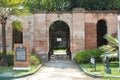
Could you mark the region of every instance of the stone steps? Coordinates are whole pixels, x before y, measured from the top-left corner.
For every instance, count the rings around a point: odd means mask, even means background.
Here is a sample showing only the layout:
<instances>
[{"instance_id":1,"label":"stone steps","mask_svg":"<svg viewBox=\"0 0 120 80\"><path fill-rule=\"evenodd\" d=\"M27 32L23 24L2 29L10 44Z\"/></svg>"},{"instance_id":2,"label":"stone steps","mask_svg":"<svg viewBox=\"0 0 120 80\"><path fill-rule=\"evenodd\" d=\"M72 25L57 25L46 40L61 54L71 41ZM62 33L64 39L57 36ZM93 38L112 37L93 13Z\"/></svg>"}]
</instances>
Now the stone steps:
<instances>
[{"instance_id":1,"label":"stone steps","mask_svg":"<svg viewBox=\"0 0 120 80\"><path fill-rule=\"evenodd\" d=\"M54 54L52 55L51 56L51 60L69 60L69 56L65 54L60 55L62 54Z\"/></svg>"}]
</instances>

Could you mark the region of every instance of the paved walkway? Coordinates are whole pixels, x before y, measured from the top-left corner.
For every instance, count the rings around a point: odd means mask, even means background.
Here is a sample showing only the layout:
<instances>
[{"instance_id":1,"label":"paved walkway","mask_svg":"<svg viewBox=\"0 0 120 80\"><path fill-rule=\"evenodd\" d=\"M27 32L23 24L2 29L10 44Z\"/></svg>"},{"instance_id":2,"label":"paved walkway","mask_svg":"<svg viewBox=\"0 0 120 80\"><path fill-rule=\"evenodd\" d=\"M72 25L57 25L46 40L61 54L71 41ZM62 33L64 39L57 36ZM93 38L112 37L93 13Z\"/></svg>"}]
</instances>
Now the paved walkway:
<instances>
[{"instance_id":1,"label":"paved walkway","mask_svg":"<svg viewBox=\"0 0 120 80\"><path fill-rule=\"evenodd\" d=\"M45 64L36 74L22 78L18 79L13 79L16 80L101 80L97 78L93 78L86 75L82 72L80 70L76 65L77 64L72 63L74 62L68 61L56 60L58 61L51 61Z\"/></svg>"}]
</instances>

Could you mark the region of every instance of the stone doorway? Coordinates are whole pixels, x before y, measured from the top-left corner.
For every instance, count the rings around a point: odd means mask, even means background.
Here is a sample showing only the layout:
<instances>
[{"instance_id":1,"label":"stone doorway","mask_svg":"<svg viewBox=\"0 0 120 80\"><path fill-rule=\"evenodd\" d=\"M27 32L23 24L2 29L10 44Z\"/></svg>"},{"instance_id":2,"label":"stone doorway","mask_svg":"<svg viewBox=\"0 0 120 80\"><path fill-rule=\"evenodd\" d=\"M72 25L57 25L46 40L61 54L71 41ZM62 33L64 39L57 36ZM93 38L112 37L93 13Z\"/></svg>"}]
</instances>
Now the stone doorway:
<instances>
[{"instance_id":1,"label":"stone doorway","mask_svg":"<svg viewBox=\"0 0 120 80\"><path fill-rule=\"evenodd\" d=\"M65 22L61 21L56 21L52 23L49 30L49 45L48 60L52 59L51 58L51 56L55 55L55 51L57 50L61 51L61 50L65 52L57 54L58 56L62 54L67 55L65 56L69 56L69 59L71 59L71 55L70 44L70 32L69 27Z\"/></svg>"}]
</instances>

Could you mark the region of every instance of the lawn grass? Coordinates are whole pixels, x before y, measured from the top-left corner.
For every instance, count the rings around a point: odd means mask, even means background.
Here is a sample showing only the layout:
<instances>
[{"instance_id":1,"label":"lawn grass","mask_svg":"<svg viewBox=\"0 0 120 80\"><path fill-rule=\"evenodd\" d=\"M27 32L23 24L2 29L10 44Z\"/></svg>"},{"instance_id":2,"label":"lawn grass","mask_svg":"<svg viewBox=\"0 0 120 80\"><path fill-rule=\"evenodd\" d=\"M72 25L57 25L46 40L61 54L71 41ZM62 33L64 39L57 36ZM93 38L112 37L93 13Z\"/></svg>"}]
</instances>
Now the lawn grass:
<instances>
[{"instance_id":1,"label":"lawn grass","mask_svg":"<svg viewBox=\"0 0 120 80\"><path fill-rule=\"evenodd\" d=\"M12 66L8 67L9 66L0 66L0 74L4 73L5 72L12 72L12 68L14 68Z\"/></svg>"},{"instance_id":2,"label":"lawn grass","mask_svg":"<svg viewBox=\"0 0 120 80\"><path fill-rule=\"evenodd\" d=\"M90 64L80 64L81 67L90 74L95 75L109 76L112 76L110 77L115 76L113 77L118 76L120 76L120 72L118 70L118 61L116 65L116 62L111 62L113 63L110 63L111 74L107 74L104 69L106 68L105 63L97 63L96 66L96 70L95 72L95 68L90 68ZM103 77L102 80L120 80L120 78L109 78Z\"/></svg>"},{"instance_id":3,"label":"lawn grass","mask_svg":"<svg viewBox=\"0 0 120 80\"><path fill-rule=\"evenodd\" d=\"M11 70L15 72L14 75L18 76L21 75L30 73L37 69L38 66L30 66L30 70L29 71L25 70Z\"/></svg>"},{"instance_id":4,"label":"lawn grass","mask_svg":"<svg viewBox=\"0 0 120 80\"><path fill-rule=\"evenodd\" d=\"M95 68L90 68L90 64L81 64L79 65L83 67L83 69L92 74L96 74L103 75L116 76L120 76L120 72L118 72L118 66L114 66L110 67L111 71L111 74L106 74L106 72L104 70L106 67L104 63L97 63L96 66L96 70L95 72Z\"/></svg>"},{"instance_id":5,"label":"lawn grass","mask_svg":"<svg viewBox=\"0 0 120 80\"><path fill-rule=\"evenodd\" d=\"M9 66L0 66L0 74L4 73L5 72L12 72L14 74L12 75L18 76L24 74L30 73L34 71L35 69L36 71L37 66L30 66L30 70L29 71L23 70L13 70L13 66L7 67Z\"/></svg>"}]
</instances>

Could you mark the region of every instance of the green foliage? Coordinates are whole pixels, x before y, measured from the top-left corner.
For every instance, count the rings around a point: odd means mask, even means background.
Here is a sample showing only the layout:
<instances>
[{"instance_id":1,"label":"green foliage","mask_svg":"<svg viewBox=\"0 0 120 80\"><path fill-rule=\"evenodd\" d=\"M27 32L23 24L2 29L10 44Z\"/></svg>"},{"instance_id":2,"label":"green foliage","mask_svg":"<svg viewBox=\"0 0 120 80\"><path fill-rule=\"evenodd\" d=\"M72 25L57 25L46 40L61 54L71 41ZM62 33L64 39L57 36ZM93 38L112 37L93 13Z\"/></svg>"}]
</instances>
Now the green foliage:
<instances>
[{"instance_id":1,"label":"green foliage","mask_svg":"<svg viewBox=\"0 0 120 80\"><path fill-rule=\"evenodd\" d=\"M30 58L30 65L36 66L40 64L41 62L41 60L39 56L37 55L31 55Z\"/></svg>"},{"instance_id":2,"label":"green foliage","mask_svg":"<svg viewBox=\"0 0 120 80\"><path fill-rule=\"evenodd\" d=\"M15 21L13 21L12 26L12 27L18 31L21 31L21 33L23 29L23 25L22 22L18 21L18 20Z\"/></svg>"},{"instance_id":3,"label":"green foliage","mask_svg":"<svg viewBox=\"0 0 120 80\"><path fill-rule=\"evenodd\" d=\"M119 62L115 61L114 62L110 62L109 66L112 67L119 67Z\"/></svg>"},{"instance_id":4,"label":"green foliage","mask_svg":"<svg viewBox=\"0 0 120 80\"><path fill-rule=\"evenodd\" d=\"M8 66L13 66L14 64L14 52L10 51L8 53L7 51L8 62Z\"/></svg>"},{"instance_id":5,"label":"green foliage","mask_svg":"<svg viewBox=\"0 0 120 80\"><path fill-rule=\"evenodd\" d=\"M106 59L106 54L105 54L107 52L108 57L109 55L110 61L114 61L118 60L118 40L117 39L110 35L107 34L103 37L108 41L108 45L104 45L99 48L100 49L104 51L105 52L103 55L101 55L103 61L107 60Z\"/></svg>"},{"instance_id":6,"label":"green foliage","mask_svg":"<svg viewBox=\"0 0 120 80\"><path fill-rule=\"evenodd\" d=\"M86 0L26 0L26 2L25 2L28 7L29 7L32 12L35 12L40 10L55 11L69 11L73 9L74 8L85 8L87 10L119 10L120 6L120 0L90 0L92 1Z\"/></svg>"},{"instance_id":7,"label":"green foliage","mask_svg":"<svg viewBox=\"0 0 120 80\"><path fill-rule=\"evenodd\" d=\"M28 7L31 12L35 12L41 9L40 2L42 0L26 0L25 3L26 7L27 5Z\"/></svg>"},{"instance_id":8,"label":"green foliage","mask_svg":"<svg viewBox=\"0 0 120 80\"><path fill-rule=\"evenodd\" d=\"M70 0L26 0L26 2L25 2L28 7L29 7L30 11L35 12L42 10L51 11L68 11L72 10L72 1Z\"/></svg>"},{"instance_id":9,"label":"green foliage","mask_svg":"<svg viewBox=\"0 0 120 80\"><path fill-rule=\"evenodd\" d=\"M85 50L87 51L84 51L76 53L75 58L74 58L76 63L85 63L89 62L90 56L90 50Z\"/></svg>"},{"instance_id":10,"label":"green foliage","mask_svg":"<svg viewBox=\"0 0 120 80\"><path fill-rule=\"evenodd\" d=\"M120 78L113 78L113 76L116 77L120 75L120 72L117 70L118 69L119 62L110 62L109 66L110 64L111 74L106 74L105 70L104 70L106 67L104 63L96 63L96 72L95 69L90 67L90 64L89 63L88 64L80 64L81 67L82 67L83 70L92 75L98 74L97 75L102 75L103 76L102 78L104 78L99 80L120 80ZM108 78L108 79L105 79L105 78ZM112 77L110 78L110 77ZM108 77L109 76L109 77Z\"/></svg>"},{"instance_id":11,"label":"green foliage","mask_svg":"<svg viewBox=\"0 0 120 80\"><path fill-rule=\"evenodd\" d=\"M19 16L22 15L29 14L29 11L27 7L25 6L23 5L25 4L23 4L25 0L1 0L0 3L0 11L1 9L0 13L0 17L7 17L8 19L9 15L15 15Z\"/></svg>"},{"instance_id":12,"label":"green foliage","mask_svg":"<svg viewBox=\"0 0 120 80\"><path fill-rule=\"evenodd\" d=\"M8 7L10 7L17 6L25 1L26 0L0 0L0 2L1 6Z\"/></svg>"},{"instance_id":13,"label":"green foliage","mask_svg":"<svg viewBox=\"0 0 120 80\"><path fill-rule=\"evenodd\" d=\"M95 57L96 61L96 62L100 62L101 60L100 55L103 54L103 51L99 49L95 49L93 50L88 50L76 53L75 58L74 59L76 63L89 63L90 61L90 57L93 56Z\"/></svg>"},{"instance_id":14,"label":"green foliage","mask_svg":"<svg viewBox=\"0 0 120 80\"><path fill-rule=\"evenodd\" d=\"M71 7L71 1L69 0L41 0L40 4L42 9L44 9L48 11L66 11L71 10L72 5Z\"/></svg>"},{"instance_id":15,"label":"green foliage","mask_svg":"<svg viewBox=\"0 0 120 80\"><path fill-rule=\"evenodd\" d=\"M102 50L105 52L110 52L116 49L116 48L113 47L109 45L104 45L98 48Z\"/></svg>"},{"instance_id":16,"label":"green foliage","mask_svg":"<svg viewBox=\"0 0 120 80\"><path fill-rule=\"evenodd\" d=\"M31 55L30 58L30 65L34 66L38 66L41 62L41 60L39 56L35 55ZM8 56L8 66L13 66L14 64L14 52L12 51L7 51L7 56L8 54L7 58ZM2 58L2 51L0 51L0 61Z\"/></svg>"},{"instance_id":17,"label":"green foliage","mask_svg":"<svg viewBox=\"0 0 120 80\"><path fill-rule=\"evenodd\" d=\"M96 61L96 62L100 62L101 60L100 56L105 52L101 50L97 48L98 49L95 49L90 51L91 55L93 55L95 57Z\"/></svg>"},{"instance_id":18,"label":"green foliage","mask_svg":"<svg viewBox=\"0 0 120 80\"><path fill-rule=\"evenodd\" d=\"M108 34L107 34L103 37L108 41L108 45L101 46L100 49L105 50L103 51L109 52L115 50L117 50L118 46L118 40L114 37Z\"/></svg>"},{"instance_id":19,"label":"green foliage","mask_svg":"<svg viewBox=\"0 0 120 80\"><path fill-rule=\"evenodd\" d=\"M120 6L120 0L89 0L91 1L87 0L26 0L27 4L29 7L31 11L40 10L55 11L69 11L73 9L74 8L85 8L87 10L119 10Z\"/></svg>"},{"instance_id":20,"label":"green foliage","mask_svg":"<svg viewBox=\"0 0 120 80\"><path fill-rule=\"evenodd\" d=\"M114 8L112 9L118 9L119 11L120 7L120 0L114 0L114 4L113 2Z\"/></svg>"},{"instance_id":21,"label":"green foliage","mask_svg":"<svg viewBox=\"0 0 120 80\"><path fill-rule=\"evenodd\" d=\"M2 58L2 51L0 49L0 61Z\"/></svg>"},{"instance_id":22,"label":"green foliage","mask_svg":"<svg viewBox=\"0 0 120 80\"><path fill-rule=\"evenodd\" d=\"M92 1L86 0L78 0L77 6L78 5L80 7L85 8L87 10L112 10L119 9L120 8L119 4L120 6L120 0L90 0Z\"/></svg>"},{"instance_id":23,"label":"green foliage","mask_svg":"<svg viewBox=\"0 0 120 80\"><path fill-rule=\"evenodd\" d=\"M24 1L26 0L0 0L0 18L1 24L3 28L2 29L2 41L4 42L2 42L4 46L2 46L3 48L2 47L3 51L4 56L3 54L2 56L2 61L0 63L3 65L8 65L7 57L6 48L6 35L3 33L6 33L5 26L6 28L5 24L6 26L7 20L10 16L11 15L20 16L21 15L22 16L28 14L29 14L29 10L28 9L24 4Z\"/></svg>"},{"instance_id":24,"label":"green foliage","mask_svg":"<svg viewBox=\"0 0 120 80\"><path fill-rule=\"evenodd\" d=\"M104 37L106 40L107 38L107 40L112 47L118 47L118 40L110 35L106 34Z\"/></svg>"},{"instance_id":25,"label":"green foliage","mask_svg":"<svg viewBox=\"0 0 120 80\"><path fill-rule=\"evenodd\" d=\"M112 51L107 54L109 58L109 61L117 61L118 59L118 51ZM103 54L99 57L101 57L103 62L107 61L106 60L106 54Z\"/></svg>"},{"instance_id":26,"label":"green foliage","mask_svg":"<svg viewBox=\"0 0 120 80\"><path fill-rule=\"evenodd\" d=\"M14 55L13 51L7 51L8 62L8 66L13 66L14 64ZM2 58L2 51L0 51L0 61Z\"/></svg>"}]
</instances>

